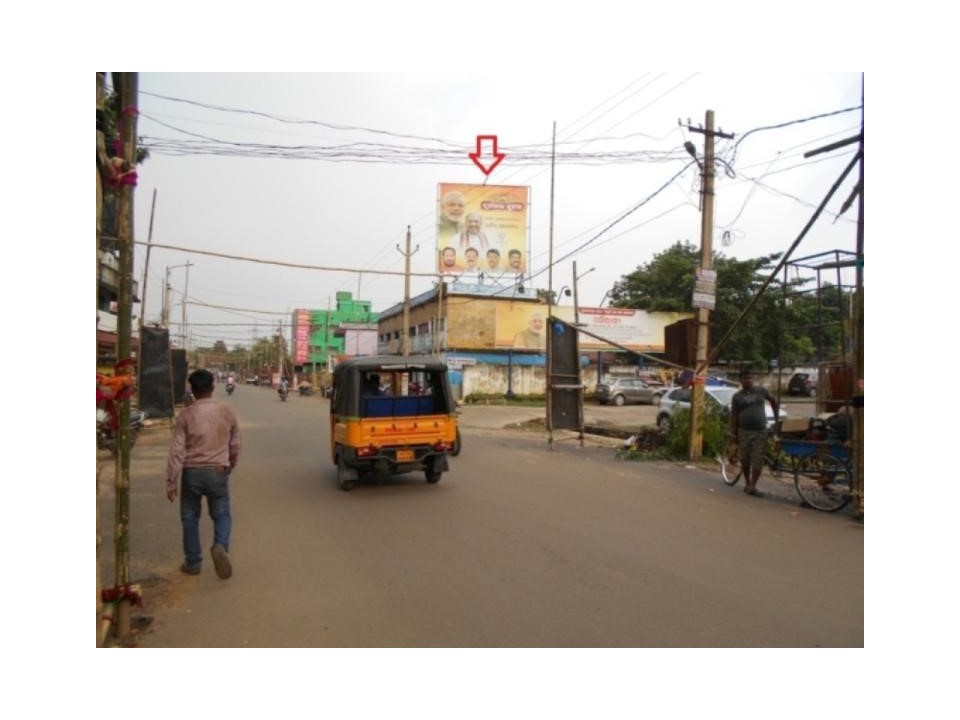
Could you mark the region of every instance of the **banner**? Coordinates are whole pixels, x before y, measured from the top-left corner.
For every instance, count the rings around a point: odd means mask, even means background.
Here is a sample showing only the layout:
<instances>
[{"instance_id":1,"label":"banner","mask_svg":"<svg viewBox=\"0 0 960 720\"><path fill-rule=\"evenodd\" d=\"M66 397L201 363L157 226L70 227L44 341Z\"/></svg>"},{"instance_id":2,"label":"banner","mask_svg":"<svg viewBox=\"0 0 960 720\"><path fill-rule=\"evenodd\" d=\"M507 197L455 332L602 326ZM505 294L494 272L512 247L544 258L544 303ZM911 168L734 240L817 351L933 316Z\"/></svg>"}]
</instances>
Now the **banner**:
<instances>
[{"instance_id":1,"label":"banner","mask_svg":"<svg viewBox=\"0 0 960 720\"><path fill-rule=\"evenodd\" d=\"M665 328L677 321L693 317L693 313L665 312L655 312L651 313L641 310L614 308L588 308L580 307L579 312L579 325L593 334L599 335L627 348L641 352L656 353L665 353ZM588 336L580 335L580 350L603 350L612 347ZM570 322L573 322L573 309L565 307L554 314Z\"/></svg>"},{"instance_id":2,"label":"banner","mask_svg":"<svg viewBox=\"0 0 960 720\"><path fill-rule=\"evenodd\" d=\"M498 186L440 183L438 189L437 250L437 271L442 274L459 276L465 273L472 276L482 273L488 282L525 275L528 269L529 186Z\"/></svg>"},{"instance_id":3,"label":"banner","mask_svg":"<svg viewBox=\"0 0 960 720\"><path fill-rule=\"evenodd\" d=\"M297 309L293 315L293 347L294 363L298 365L302 365L308 362L308 354L311 324L311 314L309 310L305 309Z\"/></svg>"},{"instance_id":4,"label":"banner","mask_svg":"<svg viewBox=\"0 0 960 720\"><path fill-rule=\"evenodd\" d=\"M611 308L590 308L580 307L578 321L581 328L631 350L648 353L665 353L665 328L677 321L693 317L693 313L665 312L648 313L642 310ZM546 341L545 321L548 307L544 304L503 302L496 305L495 347L545 351ZM581 351L614 350L613 346L581 333L579 346ZM572 325L575 319L573 306L555 306L551 307L552 315Z\"/></svg>"}]
</instances>

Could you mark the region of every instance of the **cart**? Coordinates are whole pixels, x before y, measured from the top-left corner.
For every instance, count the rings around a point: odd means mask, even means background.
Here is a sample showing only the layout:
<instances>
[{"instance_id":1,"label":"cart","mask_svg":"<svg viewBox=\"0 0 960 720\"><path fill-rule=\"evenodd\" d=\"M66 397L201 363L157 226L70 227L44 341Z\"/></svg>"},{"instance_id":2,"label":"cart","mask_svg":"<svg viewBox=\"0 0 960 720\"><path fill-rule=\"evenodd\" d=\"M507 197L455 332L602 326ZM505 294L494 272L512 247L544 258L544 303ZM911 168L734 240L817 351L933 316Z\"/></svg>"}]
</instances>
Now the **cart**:
<instances>
[{"instance_id":1,"label":"cart","mask_svg":"<svg viewBox=\"0 0 960 720\"><path fill-rule=\"evenodd\" d=\"M794 481L795 487L804 505L824 512L835 512L846 506L851 500L852 474L851 450L848 443L828 440L807 440L782 437L780 441L781 452L789 458L794 472Z\"/></svg>"}]
</instances>

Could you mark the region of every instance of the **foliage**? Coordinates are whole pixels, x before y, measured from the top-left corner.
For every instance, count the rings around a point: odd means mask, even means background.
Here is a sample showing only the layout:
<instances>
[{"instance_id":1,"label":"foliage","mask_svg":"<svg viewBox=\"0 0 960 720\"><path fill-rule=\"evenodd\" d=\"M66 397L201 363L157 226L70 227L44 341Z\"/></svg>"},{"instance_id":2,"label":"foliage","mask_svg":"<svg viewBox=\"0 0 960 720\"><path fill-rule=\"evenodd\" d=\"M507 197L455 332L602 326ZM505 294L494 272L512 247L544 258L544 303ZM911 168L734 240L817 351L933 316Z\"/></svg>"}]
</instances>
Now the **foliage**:
<instances>
[{"instance_id":1,"label":"foliage","mask_svg":"<svg viewBox=\"0 0 960 720\"><path fill-rule=\"evenodd\" d=\"M850 293L838 293L836 286L824 285L818 295L804 287L809 281L777 279L770 283L751 310L721 347L715 360L735 364L748 364L765 369L770 359L781 358L786 365L833 358L841 349L840 325L841 308L848 307ZM678 242L617 281L610 293L612 306L650 311L692 312L692 292L700 256L699 248L689 243ZM713 262L717 275L716 307L710 314L710 337L711 347L722 340L743 311L758 294L781 255L775 254L741 261L715 252Z\"/></svg>"},{"instance_id":2,"label":"foliage","mask_svg":"<svg viewBox=\"0 0 960 720\"><path fill-rule=\"evenodd\" d=\"M723 452L727 445L730 432L730 420L729 411L726 407L711 403L707 403L704 409L702 427L703 433L702 456L707 457L714 457ZM671 428L667 434L665 449L668 456L675 458L686 458L689 454L691 412L690 408L681 408L676 410L672 418Z\"/></svg>"}]
</instances>

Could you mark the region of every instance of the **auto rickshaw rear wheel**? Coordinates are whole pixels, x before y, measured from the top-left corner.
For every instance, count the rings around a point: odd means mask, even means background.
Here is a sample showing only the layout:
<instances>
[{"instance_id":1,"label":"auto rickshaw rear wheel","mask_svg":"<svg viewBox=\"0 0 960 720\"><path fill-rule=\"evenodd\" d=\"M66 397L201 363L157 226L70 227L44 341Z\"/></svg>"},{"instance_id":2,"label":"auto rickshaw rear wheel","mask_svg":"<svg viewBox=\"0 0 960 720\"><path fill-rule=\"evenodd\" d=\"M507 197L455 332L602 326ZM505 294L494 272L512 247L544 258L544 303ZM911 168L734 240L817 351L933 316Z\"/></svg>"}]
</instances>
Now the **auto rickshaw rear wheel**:
<instances>
[{"instance_id":1,"label":"auto rickshaw rear wheel","mask_svg":"<svg viewBox=\"0 0 960 720\"><path fill-rule=\"evenodd\" d=\"M428 483L434 484L439 482L442 476L442 471L438 471L428 468L425 472L426 479Z\"/></svg>"},{"instance_id":2,"label":"auto rickshaw rear wheel","mask_svg":"<svg viewBox=\"0 0 960 720\"><path fill-rule=\"evenodd\" d=\"M356 469L348 467L345 462L342 454L338 457L337 472L337 480L341 489L345 491L351 491L356 485L358 475Z\"/></svg>"}]
</instances>

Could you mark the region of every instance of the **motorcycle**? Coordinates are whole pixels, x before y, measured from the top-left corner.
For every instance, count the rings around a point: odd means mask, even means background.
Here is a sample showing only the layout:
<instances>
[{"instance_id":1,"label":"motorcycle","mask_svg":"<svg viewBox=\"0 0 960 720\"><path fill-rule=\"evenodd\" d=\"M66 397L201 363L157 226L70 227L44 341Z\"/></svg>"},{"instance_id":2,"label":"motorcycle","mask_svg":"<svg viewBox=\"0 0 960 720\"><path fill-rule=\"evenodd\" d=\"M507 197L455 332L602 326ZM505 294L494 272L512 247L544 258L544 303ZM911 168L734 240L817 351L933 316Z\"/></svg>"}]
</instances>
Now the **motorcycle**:
<instances>
[{"instance_id":1,"label":"motorcycle","mask_svg":"<svg viewBox=\"0 0 960 720\"><path fill-rule=\"evenodd\" d=\"M97 408L97 448L103 450L108 450L116 456L117 450L117 442L116 431L111 427L112 423L109 413L102 408ZM130 448L134 446L139 433L143 428L147 413L139 410L130 410Z\"/></svg>"},{"instance_id":2,"label":"motorcycle","mask_svg":"<svg viewBox=\"0 0 960 720\"><path fill-rule=\"evenodd\" d=\"M281 400L285 402L287 400L288 392L289 392L287 388L283 386L277 389Z\"/></svg>"},{"instance_id":3,"label":"motorcycle","mask_svg":"<svg viewBox=\"0 0 960 720\"><path fill-rule=\"evenodd\" d=\"M235 385L232 383L226 385L226 391L228 395L232 395L235 389Z\"/></svg>"}]
</instances>

